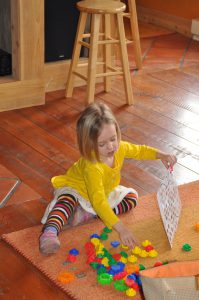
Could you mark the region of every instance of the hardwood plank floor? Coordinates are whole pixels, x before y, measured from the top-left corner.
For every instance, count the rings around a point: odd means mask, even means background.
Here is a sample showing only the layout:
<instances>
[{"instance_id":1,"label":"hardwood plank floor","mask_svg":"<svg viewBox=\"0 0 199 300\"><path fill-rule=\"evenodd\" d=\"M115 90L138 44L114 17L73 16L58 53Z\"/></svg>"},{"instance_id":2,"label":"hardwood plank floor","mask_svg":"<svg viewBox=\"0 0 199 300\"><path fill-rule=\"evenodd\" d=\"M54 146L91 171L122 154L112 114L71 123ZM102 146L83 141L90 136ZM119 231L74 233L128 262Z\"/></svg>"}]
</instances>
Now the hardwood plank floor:
<instances>
[{"instance_id":1,"label":"hardwood plank floor","mask_svg":"<svg viewBox=\"0 0 199 300\"><path fill-rule=\"evenodd\" d=\"M179 34L144 25L141 29L141 42L143 58L143 70L134 70L135 63L134 61L133 46L128 46L128 50L133 82L133 88L135 100L135 106L126 106L123 86L121 78L113 79L111 93L105 94L101 83L96 86L96 101L106 102L113 110L121 127L123 138L135 143L146 144L157 147L165 151L174 152L178 157L178 163L175 168L175 176L178 184L199 180L199 55L199 43ZM35 199L24 193L24 197L22 201L6 205L0 209L0 233L3 234L39 224L41 217L48 202L52 196L51 177L63 173L79 156L75 134L75 125L80 113L84 108L85 87L75 88L73 98L64 99L64 91L55 91L46 95L46 105L0 113L0 165L22 181L27 186L40 196ZM27 299L70 299L54 287L36 270L17 253L2 241L0 241L0 299L10 300ZM122 183L136 188L141 196L151 192L156 192L164 172L164 167L160 162L136 161L129 161L124 164L122 175ZM6 195L0 193L1 199Z\"/></svg>"}]
</instances>

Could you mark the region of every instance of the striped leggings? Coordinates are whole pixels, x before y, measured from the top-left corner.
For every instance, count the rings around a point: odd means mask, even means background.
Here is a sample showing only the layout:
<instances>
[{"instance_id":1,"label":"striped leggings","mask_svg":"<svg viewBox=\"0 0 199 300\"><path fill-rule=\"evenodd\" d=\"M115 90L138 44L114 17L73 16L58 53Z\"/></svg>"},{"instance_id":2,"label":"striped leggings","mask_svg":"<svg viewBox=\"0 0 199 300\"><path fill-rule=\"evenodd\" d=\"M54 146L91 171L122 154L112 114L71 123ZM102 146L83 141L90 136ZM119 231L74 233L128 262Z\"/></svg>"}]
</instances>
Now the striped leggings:
<instances>
[{"instance_id":1,"label":"striped leggings","mask_svg":"<svg viewBox=\"0 0 199 300\"><path fill-rule=\"evenodd\" d=\"M54 207L50 213L46 222L43 228L43 232L46 228L50 227L54 227L57 230L58 234L62 229L64 225L68 223L69 218L74 214L76 208L79 204L78 200L72 195L68 194L64 194L59 196L57 201ZM133 193L128 193L124 198L113 210L116 215L119 215L126 212L131 210L131 209L136 207L137 203L137 195Z\"/></svg>"}]
</instances>

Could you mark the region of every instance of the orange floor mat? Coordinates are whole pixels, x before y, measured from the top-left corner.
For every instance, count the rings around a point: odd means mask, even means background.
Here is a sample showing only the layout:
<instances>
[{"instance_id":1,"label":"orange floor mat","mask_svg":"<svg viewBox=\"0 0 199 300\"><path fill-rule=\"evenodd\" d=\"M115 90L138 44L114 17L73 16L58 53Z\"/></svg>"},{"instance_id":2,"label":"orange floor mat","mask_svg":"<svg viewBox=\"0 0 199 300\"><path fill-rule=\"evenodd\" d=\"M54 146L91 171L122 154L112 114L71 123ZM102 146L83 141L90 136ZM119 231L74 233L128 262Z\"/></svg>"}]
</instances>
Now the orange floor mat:
<instances>
[{"instance_id":1,"label":"orange floor mat","mask_svg":"<svg viewBox=\"0 0 199 300\"><path fill-rule=\"evenodd\" d=\"M91 223L67 229L60 234L61 248L57 254L47 257L40 255L38 247L38 238L42 226L38 226L3 235L3 239L22 255L51 281L63 291L74 299L83 300L97 299L101 300L106 299L110 300L115 299L128 299L124 292L115 291L113 284L107 286L103 286L96 282L96 271L89 266L86 262L87 259L84 246L89 240L91 234L96 233L100 234L104 227L101 221L97 220ZM155 194L145 196L140 198L138 207L134 211L122 216L122 220L130 227L138 238L142 241L146 239L150 240L159 254L157 258L139 258L137 262L146 266L144 267L151 267L158 261L167 261L180 260L184 261L194 259L199 259L199 233L195 231L194 226L199 220L199 180L179 187L179 191L183 207L178 230L174 240L174 245L171 251L160 216ZM63 270L74 273L75 280L67 284L62 284L58 282L57 278L59 274ZM122 249L112 248L110 244L112 240L118 240L116 232L110 232L108 240L102 242L111 253L120 251ZM65 262L70 249L75 248L79 250L79 254L75 263L66 264ZM184 243L189 243L192 247L192 251L188 252L184 252L181 248ZM138 300L142 297L138 294L133 299Z\"/></svg>"}]
</instances>

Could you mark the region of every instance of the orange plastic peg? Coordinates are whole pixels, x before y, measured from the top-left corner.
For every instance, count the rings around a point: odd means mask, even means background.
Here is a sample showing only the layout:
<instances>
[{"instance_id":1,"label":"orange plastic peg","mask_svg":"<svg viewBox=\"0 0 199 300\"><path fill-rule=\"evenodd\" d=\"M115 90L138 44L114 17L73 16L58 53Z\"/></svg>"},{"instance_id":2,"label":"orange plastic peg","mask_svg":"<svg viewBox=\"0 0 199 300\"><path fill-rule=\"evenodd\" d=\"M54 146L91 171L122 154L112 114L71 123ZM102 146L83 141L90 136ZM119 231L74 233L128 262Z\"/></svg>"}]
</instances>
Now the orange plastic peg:
<instances>
[{"instance_id":1,"label":"orange plastic peg","mask_svg":"<svg viewBox=\"0 0 199 300\"><path fill-rule=\"evenodd\" d=\"M195 229L197 231L199 231L199 221L197 224L196 222Z\"/></svg>"}]
</instances>

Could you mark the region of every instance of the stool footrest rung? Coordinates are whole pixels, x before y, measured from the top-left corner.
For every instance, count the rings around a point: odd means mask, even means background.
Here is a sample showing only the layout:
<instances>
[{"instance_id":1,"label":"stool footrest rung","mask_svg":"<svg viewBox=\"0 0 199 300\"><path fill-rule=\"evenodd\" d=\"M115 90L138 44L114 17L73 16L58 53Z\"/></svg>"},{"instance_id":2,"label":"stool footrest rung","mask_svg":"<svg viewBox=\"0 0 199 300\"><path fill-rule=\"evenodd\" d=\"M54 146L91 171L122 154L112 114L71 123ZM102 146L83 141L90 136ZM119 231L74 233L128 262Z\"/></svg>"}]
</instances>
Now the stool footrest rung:
<instances>
[{"instance_id":1,"label":"stool footrest rung","mask_svg":"<svg viewBox=\"0 0 199 300\"><path fill-rule=\"evenodd\" d=\"M90 48L90 44L86 42L82 41L79 41L79 43L83 46L87 48Z\"/></svg>"},{"instance_id":2,"label":"stool footrest rung","mask_svg":"<svg viewBox=\"0 0 199 300\"><path fill-rule=\"evenodd\" d=\"M107 69L113 71L113 72L122 71L122 68L120 67L114 66L116 67L108 65L107 66L106 65ZM86 63L80 63L76 66L79 68L84 67L88 67L88 62L84 62ZM105 66L105 62L97 62L96 65L99 66Z\"/></svg>"},{"instance_id":3,"label":"stool footrest rung","mask_svg":"<svg viewBox=\"0 0 199 300\"><path fill-rule=\"evenodd\" d=\"M96 74L97 79L98 78L101 77L113 76L118 75L122 75L123 73L123 71L115 71L113 72L109 72Z\"/></svg>"},{"instance_id":4,"label":"stool footrest rung","mask_svg":"<svg viewBox=\"0 0 199 300\"><path fill-rule=\"evenodd\" d=\"M98 41L99 46L100 45L107 44L118 44L119 42L119 40L118 39L108 38L109 39Z\"/></svg>"},{"instance_id":5,"label":"stool footrest rung","mask_svg":"<svg viewBox=\"0 0 199 300\"><path fill-rule=\"evenodd\" d=\"M91 33L84 33L83 36L83 38L90 38L91 37ZM106 33L101 33L103 32L99 33L99 36L104 36L105 34Z\"/></svg>"},{"instance_id":6,"label":"stool footrest rung","mask_svg":"<svg viewBox=\"0 0 199 300\"><path fill-rule=\"evenodd\" d=\"M131 17L130 13L124 13L122 14L124 18L125 17L126 17L130 19Z\"/></svg>"},{"instance_id":7,"label":"stool footrest rung","mask_svg":"<svg viewBox=\"0 0 199 300\"><path fill-rule=\"evenodd\" d=\"M88 66L88 62L84 62L86 63L80 63L76 66L79 67L87 67ZM105 65L105 62L97 62L96 65Z\"/></svg>"},{"instance_id":8,"label":"stool footrest rung","mask_svg":"<svg viewBox=\"0 0 199 300\"><path fill-rule=\"evenodd\" d=\"M126 39L126 44L128 44L133 43L133 40L130 40Z\"/></svg>"},{"instance_id":9,"label":"stool footrest rung","mask_svg":"<svg viewBox=\"0 0 199 300\"><path fill-rule=\"evenodd\" d=\"M116 68L108 66L107 68L113 71L111 72L100 73L96 74L96 78L102 77L113 76L117 75L121 75L123 74L123 70L122 72L121 68ZM76 71L73 72L74 74L75 75L86 81L87 81L87 76L80 73Z\"/></svg>"},{"instance_id":10,"label":"stool footrest rung","mask_svg":"<svg viewBox=\"0 0 199 300\"><path fill-rule=\"evenodd\" d=\"M107 69L111 70L115 72L120 71L122 71L122 68L121 67L117 67L107 66Z\"/></svg>"},{"instance_id":11,"label":"stool footrest rung","mask_svg":"<svg viewBox=\"0 0 199 300\"><path fill-rule=\"evenodd\" d=\"M109 39L97 41L99 42L97 43L98 45L109 44L118 44L119 42L119 40L110 38ZM79 42L81 45L87 47L85 48L90 48L90 43L83 41L79 41Z\"/></svg>"},{"instance_id":12,"label":"stool footrest rung","mask_svg":"<svg viewBox=\"0 0 199 300\"><path fill-rule=\"evenodd\" d=\"M74 74L75 75L86 81L87 81L87 76L84 75L76 71L73 72Z\"/></svg>"}]
</instances>

